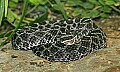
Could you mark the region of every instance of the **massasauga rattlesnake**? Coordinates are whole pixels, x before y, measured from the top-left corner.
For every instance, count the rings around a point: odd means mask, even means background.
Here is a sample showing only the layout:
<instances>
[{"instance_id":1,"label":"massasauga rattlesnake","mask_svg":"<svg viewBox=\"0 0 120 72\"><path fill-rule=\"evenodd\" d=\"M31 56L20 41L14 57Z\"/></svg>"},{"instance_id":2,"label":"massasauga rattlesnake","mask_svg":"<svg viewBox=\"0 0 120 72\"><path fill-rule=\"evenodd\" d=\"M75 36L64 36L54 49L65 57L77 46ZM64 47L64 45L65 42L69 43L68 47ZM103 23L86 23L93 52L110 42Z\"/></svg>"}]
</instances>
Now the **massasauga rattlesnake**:
<instances>
[{"instance_id":1,"label":"massasauga rattlesnake","mask_svg":"<svg viewBox=\"0 0 120 72\"><path fill-rule=\"evenodd\" d=\"M72 61L80 59L85 56L89 54L95 50L103 48L107 47L106 46L106 35L101 28L94 24L92 20L88 18L75 18L73 19L63 20L47 21L39 23L35 23L31 26L25 26L24 28L18 29L18 30L14 35L12 39L12 44L14 47L14 49L23 50L32 50L34 54L49 61L53 61L60 62L60 61L65 62Z\"/></svg>"}]
</instances>

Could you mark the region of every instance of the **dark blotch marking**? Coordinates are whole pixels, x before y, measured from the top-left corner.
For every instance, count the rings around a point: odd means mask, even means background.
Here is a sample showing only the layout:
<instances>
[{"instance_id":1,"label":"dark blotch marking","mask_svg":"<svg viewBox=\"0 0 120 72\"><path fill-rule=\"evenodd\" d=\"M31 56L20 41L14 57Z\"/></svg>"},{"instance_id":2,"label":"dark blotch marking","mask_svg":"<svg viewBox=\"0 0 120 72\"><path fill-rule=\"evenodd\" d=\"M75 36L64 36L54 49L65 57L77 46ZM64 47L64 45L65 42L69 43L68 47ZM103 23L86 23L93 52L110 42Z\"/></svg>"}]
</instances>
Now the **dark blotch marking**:
<instances>
[{"instance_id":1,"label":"dark blotch marking","mask_svg":"<svg viewBox=\"0 0 120 72\"><path fill-rule=\"evenodd\" d=\"M48 60L52 62L56 60L55 59L54 56L49 56Z\"/></svg>"},{"instance_id":2,"label":"dark blotch marking","mask_svg":"<svg viewBox=\"0 0 120 72\"><path fill-rule=\"evenodd\" d=\"M101 31L99 30L95 30L91 32L95 33L101 33Z\"/></svg>"},{"instance_id":3,"label":"dark blotch marking","mask_svg":"<svg viewBox=\"0 0 120 72\"><path fill-rule=\"evenodd\" d=\"M42 52L37 51L35 54L40 57L41 53Z\"/></svg>"},{"instance_id":4,"label":"dark blotch marking","mask_svg":"<svg viewBox=\"0 0 120 72\"><path fill-rule=\"evenodd\" d=\"M54 53L58 51L60 49L52 45L52 47L50 49L51 53Z\"/></svg>"},{"instance_id":5,"label":"dark blotch marking","mask_svg":"<svg viewBox=\"0 0 120 72\"><path fill-rule=\"evenodd\" d=\"M76 23L75 23L71 26L76 27Z\"/></svg>"},{"instance_id":6,"label":"dark blotch marking","mask_svg":"<svg viewBox=\"0 0 120 72\"><path fill-rule=\"evenodd\" d=\"M38 31L37 33L36 31L34 35L40 37L41 37L46 33L44 32Z\"/></svg>"},{"instance_id":7,"label":"dark blotch marking","mask_svg":"<svg viewBox=\"0 0 120 72\"><path fill-rule=\"evenodd\" d=\"M87 48L88 47L90 47L91 43L90 42L92 41L81 41L81 45Z\"/></svg>"},{"instance_id":8,"label":"dark blotch marking","mask_svg":"<svg viewBox=\"0 0 120 72\"><path fill-rule=\"evenodd\" d=\"M59 29L59 27L60 26L56 25L52 27L50 28L52 29Z\"/></svg>"},{"instance_id":9,"label":"dark blotch marking","mask_svg":"<svg viewBox=\"0 0 120 72\"><path fill-rule=\"evenodd\" d=\"M88 34L88 30L84 30L81 32L83 33L81 34L86 36Z\"/></svg>"},{"instance_id":10,"label":"dark blotch marking","mask_svg":"<svg viewBox=\"0 0 120 72\"><path fill-rule=\"evenodd\" d=\"M34 54L35 54L40 57L41 54L42 56L42 50L43 52L45 48L41 45L37 45L39 46L34 46L32 50Z\"/></svg>"},{"instance_id":11,"label":"dark blotch marking","mask_svg":"<svg viewBox=\"0 0 120 72\"><path fill-rule=\"evenodd\" d=\"M61 50L59 51L55 54L55 58L60 58L58 59L63 58L64 54L65 53Z\"/></svg>"},{"instance_id":12,"label":"dark blotch marking","mask_svg":"<svg viewBox=\"0 0 120 72\"><path fill-rule=\"evenodd\" d=\"M45 36L46 40L51 40L52 36L51 34L46 34Z\"/></svg>"},{"instance_id":13,"label":"dark blotch marking","mask_svg":"<svg viewBox=\"0 0 120 72\"><path fill-rule=\"evenodd\" d=\"M37 28L41 29L45 28L41 25Z\"/></svg>"},{"instance_id":14,"label":"dark blotch marking","mask_svg":"<svg viewBox=\"0 0 120 72\"><path fill-rule=\"evenodd\" d=\"M32 27L37 27L39 25L35 24L32 24Z\"/></svg>"},{"instance_id":15,"label":"dark blotch marking","mask_svg":"<svg viewBox=\"0 0 120 72\"><path fill-rule=\"evenodd\" d=\"M78 27L78 28L82 28L87 24L80 24L79 22Z\"/></svg>"},{"instance_id":16,"label":"dark blotch marking","mask_svg":"<svg viewBox=\"0 0 120 72\"><path fill-rule=\"evenodd\" d=\"M96 46L93 42L91 45L91 48L96 49L97 49L97 44Z\"/></svg>"},{"instance_id":17,"label":"dark blotch marking","mask_svg":"<svg viewBox=\"0 0 120 72\"><path fill-rule=\"evenodd\" d=\"M50 43L48 43L44 45L46 47L44 48L48 48L53 44Z\"/></svg>"},{"instance_id":18,"label":"dark blotch marking","mask_svg":"<svg viewBox=\"0 0 120 72\"><path fill-rule=\"evenodd\" d=\"M72 36L66 36L68 37L63 37L59 40L62 41L69 40L73 38Z\"/></svg>"},{"instance_id":19,"label":"dark blotch marking","mask_svg":"<svg viewBox=\"0 0 120 72\"><path fill-rule=\"evenodd\" d=\"M85 54L87 51L88 50L87 47L82 47L82 44L78 51L80 53ZM83 43L83 45L84 45L84 44Z\"/></svg>"},{"instance_id":20,"label":"dark blotch marking","mask_svg":"<svg viewBox=\"0 0 120 72\"><path fill-rule=\"evenodd\" d=\"M87 40L85 41L90 40L90 37L85 37L84 35L83 40Z\"/></svg>"},{"instance_id":21,"label":"dark blotch marking","mask_svg":"<svg viewBox=\"0 0 120 72\"><path fill-rule=\"evenodd\" d=\"M27 42L23 42L23 47L25 47L25 48L29 47L29 44Z\"/></svg>"},{"instance_id":22,"label":"dark blotch marking","mask_svg":"<svg viewBox=\"0 0 120 72\"><path fill-rule=\"evenodd\" d=\"M18 30L17 33L19 34L24 33L24 32L23 28L22 30ZM15 36L15 35L14 34L14 36Z\"/></svg>"},{"instance_id":23,"label":"dark blotch marking","mask_svg":"<svg viewBox=\"0 0 120 72\"><path fill-rule=\"evenodd\" d=\"M64 49L69 53L73 53L71 52L77 49L77 45L76 47L73 43L73 45L66 45L68 46Z\"/></svg>"},{"instance_id":24,"label":"dark blotch marking","mask_svg":"<svg viewBox=\"0 0 120 72\"><path fill-rule=\"evenodd\" d=\"M21 45L21 41L22 43L21 38L17 38L16 41L16 43L18 46Z\"/></svg>"},{"instance_id":25,"label":"dark blotch marking","mask_svg":"<svg viewBox=\"0 0 120 72\"><path fill-rule=\"evenodd\" d=\"M38 38L37 38L34 36L33 35L30 39L30 41L32 44L36 42Z\"/></svg>"},{"instance_id":26,"label":"dark blotch marking","mask_svg":"<svg viewBox=\"0 0 120 72\"><path fill-rule=\"evenodd\" d=\"M49 24L53 24L57 22L57 20L52 20L54 21L49 21Z\"/></svg>"},{"instance_id":27,"label":"dark blotch marking","mask_svg":"<svg viewBox=\"0 0 120 72\"><path fill-rule=\"evenodd\" d=\"M96 43L100 43L99 42L97 38L92 38L92 41Z\"/></svg>"},{"instance_id":28,"label":"dark blotch marking","mask_svg":"<svg viewBox=\"0 0 120 72\"><path fill-rule=\"evenodd\" d=\"M34 32L39 29L37 28L32 27L29 29L33 32Z\"/></svg>"},{"instance_id":29,"label":"dark blotch marking","mask_svg":"<svg viewBox=\"0 0 120 72\"><path fill-rule=\"evenodd\" d=\"M54 36L57 34L58 30L50 30L50 33Z\"/></svg>"},{"instance_id":30,"label":"dark blotch marking","mask_svg":"<svg viewBox=\"0 0 120 72\"><path fill-rule=\"evenodd\" d=\"M95 34L92 33L94 32L90 33L89 32L89 36L94 37L98 36Z\"/></svg>"},{"instance_id":31,"label":"dark blotch marking","mask_svg":"<svg viewBox=\"0 0 120 72\"><path fill-rule=\"evenodd\" d=\"M95 29L97 29L99 27L93 23L94 30Z\"/></svg>"},{"instance_id":32,"label":"dark blotch marking","mask_svg":"<svg viewBox=\"0 0 120 72\"><path fill-rule=\"evenodd\" d=\"M47 22L43 22L39 23L39 25L45 25L46 23Z\"/></svg>"},{"instance_id":33,"label":"dark blotch marking","mask_svg":"<svg viewBox=\"0 0 120 72\"><path fill-rule=\"evenodd\" d=\"M64 20L60 20L60 24L64 24Z\"/></svg>"},{"instance_id":34,"label":"dark blotch marking","mask_svg":"<svg viewBox=\"0 0 120 72\"><path fill-rule=\"evenodd\" d=\"M63 43L60 42L62 41L57 41L55 45L59 47L64 47L66 45Z\"/></svg>"},{"instance_id":35,"label":"dark blotch marking","mask_svg":"<svg viewBox=\"0 0 120 72\"><path fill-rule=\"evenodd\" d=\"M19 36L15 33L13 37L12 36L12 41L13 41Z\"/></svg>"},{"instance_id":36,"label":"dark blotch marking","mask_svg":"<svg viewBox=\"0 0 120 72\"><path fill-rule=\"evenodd\" d=\"M43 53L44 56L49 56L50 52L47 50L46 49Z\"/></svg>"},{"instance_id":37,"label":"dark blotch marking","mask_svg":"<svg viewBox=\"0 0 120 72\"><path fill-rule=\"evenodd\" d=\"M65 33L65 28L60 28L60 31L63 33Z\"/></svg>"},{"instance_id":38,"label":"dark blotch marking","mask_svg":"<svg viewBox=\"0 0 120 72\"><path fill-rule=\"evenodd\" d=\"M67 29L70 30L71 29L70 25L67 25Z\"/></svg>"},{"instance_id":39,"label":"dark blotch marking","mask_svg":"<svg viewBox=\"0 0 120 72\"><path fill-rule=\"evenodd\" d=\"M24 33L19 36L23 39L21 40L28 41L28 37L30 36L26 33Z\"/></svg>"}]
</instances>

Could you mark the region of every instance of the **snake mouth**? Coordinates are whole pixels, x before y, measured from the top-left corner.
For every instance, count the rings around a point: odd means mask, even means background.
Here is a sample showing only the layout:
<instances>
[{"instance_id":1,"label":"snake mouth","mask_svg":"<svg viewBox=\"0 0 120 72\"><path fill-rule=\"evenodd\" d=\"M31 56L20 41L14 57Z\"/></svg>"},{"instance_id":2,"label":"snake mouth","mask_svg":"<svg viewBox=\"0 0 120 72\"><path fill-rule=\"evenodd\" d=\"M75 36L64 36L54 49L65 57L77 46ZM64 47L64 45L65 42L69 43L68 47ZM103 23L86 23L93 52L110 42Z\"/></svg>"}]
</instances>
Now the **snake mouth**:
<instances>
[{"instance_id":1,"label":"snake mouth","mask_svg":"<svg viewBox=\"0 0 120 72\"><path fill-rule=\"evenodd\" d=\"M60 42L63 43L67 45L72 45L80 42L81 40L82 39L78 39L77 35L71 39Z\"/></svg>"}]
</instances>

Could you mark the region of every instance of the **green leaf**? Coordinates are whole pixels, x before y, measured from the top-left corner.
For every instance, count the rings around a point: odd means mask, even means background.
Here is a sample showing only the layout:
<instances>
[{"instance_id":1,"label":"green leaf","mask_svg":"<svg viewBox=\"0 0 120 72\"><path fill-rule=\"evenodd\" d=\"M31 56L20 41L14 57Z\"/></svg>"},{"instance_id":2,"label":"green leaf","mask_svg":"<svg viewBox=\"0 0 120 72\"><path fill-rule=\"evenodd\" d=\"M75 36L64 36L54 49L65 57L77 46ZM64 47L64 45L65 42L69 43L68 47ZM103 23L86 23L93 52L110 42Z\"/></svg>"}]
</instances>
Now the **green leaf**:
<instances>
[{"instance_id":1,"label":"green leaf","mask_svg":"<svg viewBox=\"0 0 120 72\"><path fill-rule=\"evenodd\" d=\"M9 7L11 7L16 8L18 3L18 0L12 0L10 1L9 2Z\"/></svg>"},{"instance_id":2,"label":"green leaf","mask_svg":"<svg viewBox=\"0 0 120 72\"><path fill-rule=\"evenodd\" d=\"M74 0L76 1L72 0L68 0L66 4L66 6L74 6L81 5L83 2L79 0Z\"/></svg>"},{"instance_id":3,"label":"green leaf","mask_svg":"<svg viewBox=\"0 0 120 72\"><path fill-rule=\"evenodd\" d=\"M89 0L89 2L94 4L98 6L99 5L101 4L96 0Z\"/></svg>"},{"instance_id":4,"label":"green leaf","mask_svg":"<svg viewBox=\"0 0 120 72\"><path fill-rule=\"evenodd\" d=\"M12 23L13 22L15 18L13 13L9 8L8 11L7 20Z\"/></svg>"},{"instance_id":5,"label":"green leaf","mask_svg":"<svg viewBox=\"0 0 120 72\"><path fill-rule=\"evenodd\" d=\"M5 17L7 17L8 5L8 0L5 0Z\"/></svg>"},{"instance_id":6,"label":"green leaf","mask_svg":"<svg viewBox=\"0 0 120 72\"><path fill-rule=\"evenodd\" d=\"M41 14L37 17L39 18L34 19L36 20L30 23L31 24L32 24L36 22L42 22L47 19L48 15L48 11L47 8L46 8L43 6L38 6L37 10L44 12L44 13Z\"/></svg>"},{"instance_id":7,"label":"green leaf","mask_svg":"<svg viewBox=\"0 0 120 72\"><path fill-rule=\"evenodd\" d=\"M105 5L104 1L102 0L98 0L98 1L101 5Z\"/></svg>"},{"instance_id":8,"label":"green leaf","mask_svg":"<svg viewBox=\"0 0 120 72\"><path fill-rule=\"evenodd\" d=\"M95 6L93 4L86 2L88 3L83 3L82 6L86 9L91 9Z\"/></svg>"},{"instance_id":9,"label":"green leaf","mask_svg":"<svg viewBox=\"0 0 120 72\"><path fill-rule=\"evenodd\" d=\"M107 6L103 7L102 7L98 10L108 13L112 12L111 11L111 8L110 8Z\"/></svg>"},{"instance_id":10,"label":"green leaf","mask_svg":"<svg viewBox=\"0 0 120 72\"><path fill-rule=\"evenodd\" d=\"M106 0L105 4L108 5L112 5L116 3L112 0Z\"/></svg>"},{"instance_id":11,"label":"green leaf","mask_svg":"<svg viewBox=\"0 0 120 72\"><path fill-rule=\"evenodd\" d=\"M71 0L68 0L66 4L66 6L76 6L76 5L75 1Z\"/></svg>"},{"instance_id":12,"label":"green leaf","mask_svg":"<svg viewBox=\"0 0 120 72\"><path fill-rule=\"evenodd\" d=\"M4 13L4 2L5 4L4 0L0 0L0 27L1 25L2 20Z\"/></svg>"},{"instance_id":13,"label":"green leaf","mask_svg":"<svg viewBox=\"0 0 120 72\"><path fill-rule=\"evenodd\" d=\"M5 34L6 33L1 33L0 36L0 38L3 38Z\"/></svg>"},{"instance_id":14,"label":"green leaf","mask_svg":"<svg viewBox=\"0 0 120 72\"><path fill-rule=\"evenodd\" d=\"M77 8L72 12L77 16L83 13L83 11L81 9Z\"/></svg>"},{"instance_id":15,"label":"green leaf","mask_svg":"<svg viewBox=\"0 0 120 72\"><path fill-rule=\"evenodd\" d=\"M107 18L109 16L107 15L108 14L102 13L100 17L105 18Z\"/></svg>"},{"instance_id":16,"label":"green leaf","mask_svg":"<svg viewBox=\"0 0 120 72\"><path fill-rule=\"evenodd\" d=\"M87 14L88 13L84 10L82 10L82 15L81 13L82 17L88 17Z\"/></svg>"},{"instance_id":17,"label":"green leaf","mask_svg":"<svg viewBox=\"0 0 120 72\"><path fill-rule=\"evenodd\" d=\"M91 10L93 11L89 11L91 12L87 14L88 17L92 17L93 18L97 17L100 12L97 10Z\"/></svg>"},{"instance_id":18,"label":"green leaf","mask_svg":"<svg viewBox=\"0 0 120 72\"><path fill-rule=\"evenodd\" d=\"M29 0L32 4L37 5L35 4L40 4L45 5L47 2L47 0Z\"/></svg>"},{"instance_id":19,"label":"green leaf","mask_svg":"<svg viewBox=\"0 0 120 72\"><path fill-rule=\"evenodd\" d=\"M64 19L67 19L67 17L63 4L59 1L61 0L55 0L56 3L58 8L59 8L62 13L62 14L64 17Z\"/></svg>"},{"instance_id":20,"label":"green leaf","mask_svg":"<svg viewBox=\"0 0 120 72\"><path fill-rule=\"evenodd\" d=\"M52 6L55 10L60 11L61 11L58 6L57 4L52 4Z\"/></svg>"}]
</instances>

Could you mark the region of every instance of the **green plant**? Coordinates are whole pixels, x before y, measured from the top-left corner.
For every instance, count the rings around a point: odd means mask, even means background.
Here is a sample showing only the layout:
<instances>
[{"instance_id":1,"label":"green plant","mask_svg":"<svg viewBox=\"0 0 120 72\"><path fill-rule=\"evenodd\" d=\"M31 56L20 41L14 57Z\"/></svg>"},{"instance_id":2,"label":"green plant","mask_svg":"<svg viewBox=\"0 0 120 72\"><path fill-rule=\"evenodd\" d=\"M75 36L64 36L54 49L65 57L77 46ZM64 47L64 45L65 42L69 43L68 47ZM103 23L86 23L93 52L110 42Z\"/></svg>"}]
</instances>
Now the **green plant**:
<instances>
[{"instance_id":1,"label":"green plant","mask_svg":"<svg viewBox=\"0 0 120 72\"><path fill-rule=\"evenodd\" d=\"M69 15L73 14L71 15L85 17L89 17L93 18L100 17L104 18L109 16L109 14L113 12L113 11L119 13L120 13L120 9L119 11L120 7L119 8L120 4L120 1L118 0L88 0L85 2L81 0L75 0L77 1L72 0L68 0L66 4L66 6L73 7L72 11L71 9L71 14Z\"/></svg>"},{"instance_id":2,"label":"green plant","mask_svg":"<svg viewBox=\"0 0 120 72\"><path fill-rule=\"evenodd\" d=\"M5 41L0 44L3 45L10 41L10 40L14 34L16 32L14 31L18 31L16 30L20 27L20 23L21 24L24 17L25 17L26 9L26 8L28 4L28 0L25 0L24 3L23 9L22 12L22 16L21 16L19 21L17 25L13 31L12 33L11 31L11 33Z\"/></svg>"}]
</instances>

